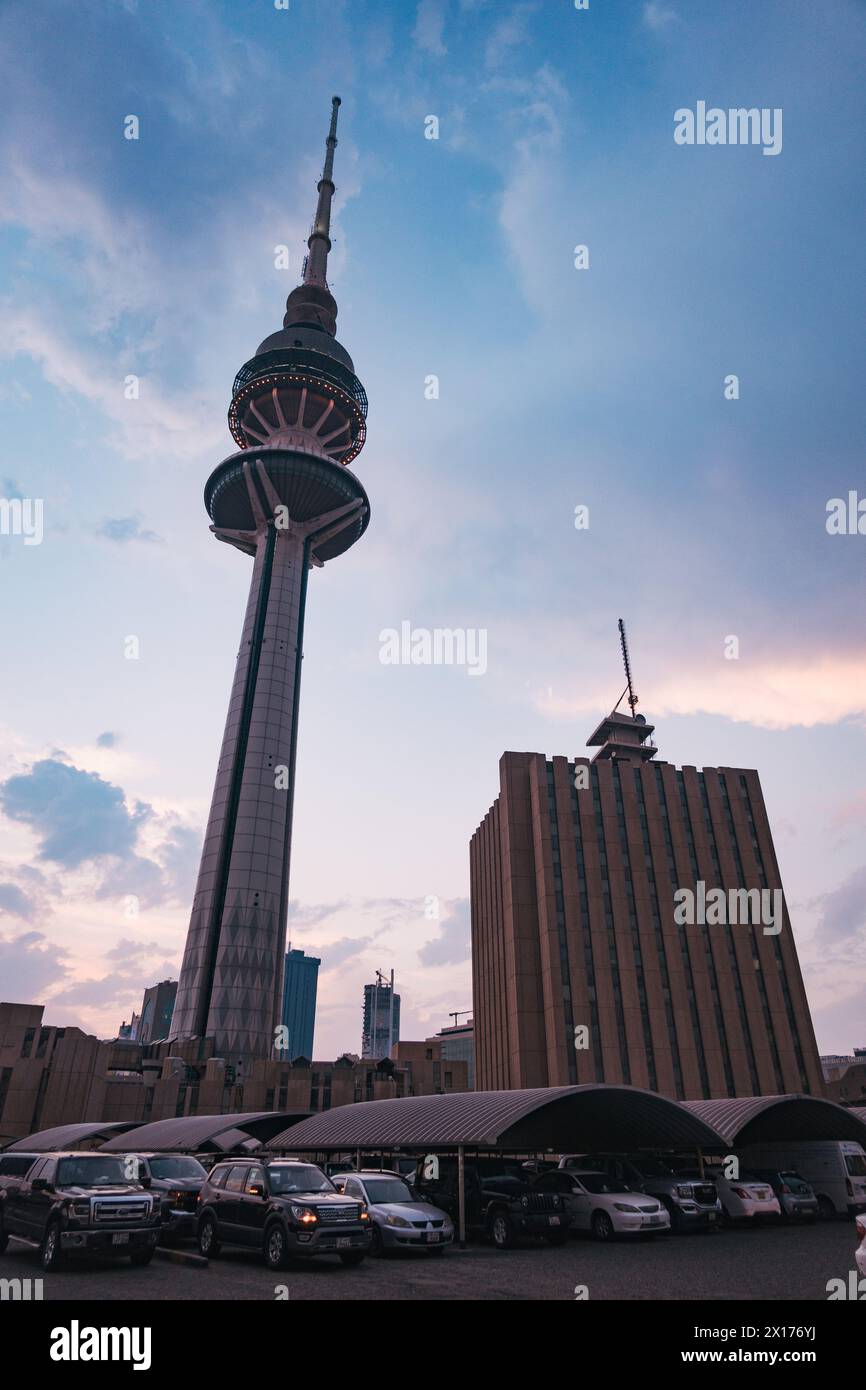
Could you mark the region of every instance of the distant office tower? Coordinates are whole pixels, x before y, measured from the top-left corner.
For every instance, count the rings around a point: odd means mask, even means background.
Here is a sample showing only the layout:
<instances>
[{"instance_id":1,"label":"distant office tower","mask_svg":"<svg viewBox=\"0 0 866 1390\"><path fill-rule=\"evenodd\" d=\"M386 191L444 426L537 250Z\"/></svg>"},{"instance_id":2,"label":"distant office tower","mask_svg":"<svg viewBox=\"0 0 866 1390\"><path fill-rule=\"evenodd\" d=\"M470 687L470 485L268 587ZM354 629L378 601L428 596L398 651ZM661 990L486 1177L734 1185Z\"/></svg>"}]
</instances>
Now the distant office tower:
<instances>
[{"instance_id":1,"label":"distant office tower","mask_svg":"<svg viewBox=\"0 0 866 1390\"><path fill-rule=\"evenodd\" d=\"M600 1082L632 1084L681 1099L720 1098L791 1092L823 1093L822 1073L787 907L768 931L763 904L772 912L781 881L758 775L754 770L682 767L653 761L652 728L642 717L612 712L587 742L599 749L594 761L508 752L500 760L500 794L471 840L471 918L477 1087L496 1089ZM728 924L715 921L723 894Z\"/></svg>"},{"instance_id":2,"label":"distant office tower","mask_svg":"<svg viewBox=\"0 0 866 1390\"><path fill-rule=\"evenodd\" d=\"M306 956L303 950L289 949L286 954L283 993L282 1022L288 1031L287 1056L291 1059L299 1057L312 1059L313 1053L318 971L321 959Z\"/></svg>"},{"instance_id":3,"label":"distant office tower","mask_svg":"<svg viewBox=\"0 0 866 1390\"><path fill-rule=\"evenodd\" d=\"M282 329L266 338L235 378L228 424L239 449L216 468L205 487L205 501L215 536L253 560L250 590L181 972L174 1024L177 1038L211 1036L228 1063L272 1056L281 1013L304 618L309 570L338 557L357 541L368 525L369 509L365 488L349 468L365 442L367 399L349 355L335 338L337 307L326 280L339 97L334 99L324 167L301 285L289 295Z\"/></svg>"},{"instance_id":4,"label":"distant office tower","mask_svg":"<svg viewBox=\"0 0 866 1390\"><path fill-rule=\"evenodd\" d=\"M392 1046L399 1041L400 1019L400 996L394 993L394 973L392 969L389 983L378 970L375 983L366 985L364 989L364 1002L362 1048L362 1058L380 1060L390 1056Z\"/></svg>"},{"instance_id":5,"label":"distant office tower","mask_svg":"<svg viewBox=\"0 0 866 1390\"><path fill-rule=\"evenodd\" d=\"M171 1034L171 1028L178 987L178 981L167 980L145 990L141 1011L136 1030L131 1035L137 1042L146 1043L167 1039Z\"/></svg>"},{"instance_id":6,"label":"distant office tower","mask_svg":"<svg viewBox=\"0 0 866 1390\"><path fill-rule=\"evenodd\" d=\"M469 1018L466 1023L445 1027L435 1037L441 1044L441 1058L443 1063L461 1061L467 1064L468 1089L474 1089L475 1081L475 1032L473 1019Z\"/></svg>"}]
</instances>

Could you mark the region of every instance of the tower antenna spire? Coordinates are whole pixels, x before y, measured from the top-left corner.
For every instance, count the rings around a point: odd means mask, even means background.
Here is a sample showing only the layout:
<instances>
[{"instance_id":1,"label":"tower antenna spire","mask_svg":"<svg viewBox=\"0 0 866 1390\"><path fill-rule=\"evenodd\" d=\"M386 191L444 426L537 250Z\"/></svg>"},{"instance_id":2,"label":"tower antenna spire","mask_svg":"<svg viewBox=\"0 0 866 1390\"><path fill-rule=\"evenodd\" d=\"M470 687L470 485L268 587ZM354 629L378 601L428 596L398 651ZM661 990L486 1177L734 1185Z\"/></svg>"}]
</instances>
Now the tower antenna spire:
<instances>
[{"instance_id":1,"label":"tower antenna spire","mask_svg":"<svg viewBox=\"0 0 866 1390\"><path fill-rule=\"evenodd\" d=\"M309 253L306 262L303 279L304 285L316 285L327 290L326 276L328 254L331 248L330 231L331 203L335 188L333 181L333 170L334 154L337 143L336 129L341 98L335 95L332 99L332 108L330 126L326 144L326 152L322 176L317 186L318 200L315 218L308 242Z\"/></svg>"},{"instance_id":2,"label":"tower antenna spire","mask_svg":"<svg viewBox=\"0 0 866 1390\"><path fill-rule=\"evenodd\" d=\"M631 671L628 647L624 622L620 617L618 624L624 667L627 680L628 702L633 718L638 702L638 698L634 690Z\"/></svg>"}]
</instances>

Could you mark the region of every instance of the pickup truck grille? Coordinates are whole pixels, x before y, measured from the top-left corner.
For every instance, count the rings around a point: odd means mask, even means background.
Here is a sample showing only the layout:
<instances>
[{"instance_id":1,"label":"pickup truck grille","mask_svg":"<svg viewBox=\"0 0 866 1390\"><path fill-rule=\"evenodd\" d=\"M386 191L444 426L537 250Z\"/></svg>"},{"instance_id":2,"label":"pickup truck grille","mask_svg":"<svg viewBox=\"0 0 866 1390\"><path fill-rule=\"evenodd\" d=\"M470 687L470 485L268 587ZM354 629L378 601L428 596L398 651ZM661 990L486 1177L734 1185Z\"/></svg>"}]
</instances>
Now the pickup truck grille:
<instances>
[{"instance_id":1,"label":"pickup truck grille","mask_svg":"<svg viewBox=\"0 0 866 1390\"><path fill-rule=\"evenodd\" d=\"M340 1223L357 1222L360 1218L360 1209L358 1204L336 1206L330 1205L316 1208L319 1220L322 1224L331 1223Z\"/></svg>"},{"instance_id":2,"label":"pickup truck grille","mask_svg":"<svg viewBox=\"0 0 866 1390\"><path fill-rule=\"evenodd\" d=\"M93 1202L93 1222L100 1224L133 1224L146 1222L151 1218L152 1207L149 1199L126 1200L122 1199L96 1198Z\"/></svg>"},{"instance_id":3,"label":"pickup truck grille","mask_svg":"<svg viewBox=\"0 0 866 1390\"><path fill-rule=\"evenodd\" d=\"M527 1209L531 1212L546 1212L560 1209L560 1199L554 1194L548 1193L536 1192L529 1194Z\"/></svg>"}]
</instances>

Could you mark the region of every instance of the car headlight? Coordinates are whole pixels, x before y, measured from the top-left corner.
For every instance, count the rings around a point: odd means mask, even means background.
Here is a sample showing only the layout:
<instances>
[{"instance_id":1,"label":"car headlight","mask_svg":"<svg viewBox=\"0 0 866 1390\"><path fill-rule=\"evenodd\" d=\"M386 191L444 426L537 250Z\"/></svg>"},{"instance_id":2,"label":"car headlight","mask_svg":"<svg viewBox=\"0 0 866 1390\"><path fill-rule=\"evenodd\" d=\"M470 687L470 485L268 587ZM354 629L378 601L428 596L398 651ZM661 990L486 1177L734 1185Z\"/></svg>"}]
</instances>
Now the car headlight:
<instances>
[{"instance_id":1,"label":"car headlight","mask_svg":"<svg viewBox=\"0 0 866 1390\"><path fill-rule=\"evenodd\" d=\"M615 1209L622 1212L637 1214L639 1210L636 1206L628 1203L614 1202L613 1204Z\"/></svg>"},{"instance_id":2,"label":"car headlight","mask_svg":"<svg viewBox=\"0 0 866 1390\"><path fill-rule=\"evenodd\" d=\"M386 1224L396 1227L407 1228L411 1228L412 1223L401 1216L394 1214L388 1214L385 1219Z\"/></svg>"},{"instance_id":3,"label":"car headlight","mask_svg":"<svg viewBox=\"0 0 866 1390\"><path fill-rule=\"evenodd\" d=\"M527 1209L529 1205L529 1199L528 1195L523 1195L521 1199L522 1206Z\"/></svg>"},{"instance_id":4,"label":"car headlight","mask_svg":"<svg viewBox=\"0 0 866 1390\"><path fill-rule=\"evenodd\" d=\"M308 1208L301 1206L291 1205L290 1209L292 1214L295 1219L303 1224L309 1225L316 1223L318 1219L316 1214Z\"/></svg>"},{"instance_id":5,"label":"car headlight","mask_svg":"<svg viewBox=\"0 0 866 1390\"><path fill-rule=\"evenodd\" d=\"M680 1185L674 1188L675 1196L687 1200L693 1200L693 1192L691 1187L686 1185Z\"/></svg>"},{"instance_id":6,"label":"car headlight","mask_svg":"<svg viewBox=\"0 0 866 1390\"><path fill-rule=\"evenodd\" d=\"M558 1194L554 1194L552 1204L554 1208L559 1208L561 1205L561 1199Z\"/></svg>"},{"instance_id":7,"label":"car headlight","mask_svg":"<svg viewBox=\"0 0 866 1390\"><path fill-rule=\"evenodd\" d=\"M75 1220L88 1220L90 1215L90 1203L87 1201L78 1201L69 1203L68 1212L70 1219Z\"/></svg>"}]
</instances>

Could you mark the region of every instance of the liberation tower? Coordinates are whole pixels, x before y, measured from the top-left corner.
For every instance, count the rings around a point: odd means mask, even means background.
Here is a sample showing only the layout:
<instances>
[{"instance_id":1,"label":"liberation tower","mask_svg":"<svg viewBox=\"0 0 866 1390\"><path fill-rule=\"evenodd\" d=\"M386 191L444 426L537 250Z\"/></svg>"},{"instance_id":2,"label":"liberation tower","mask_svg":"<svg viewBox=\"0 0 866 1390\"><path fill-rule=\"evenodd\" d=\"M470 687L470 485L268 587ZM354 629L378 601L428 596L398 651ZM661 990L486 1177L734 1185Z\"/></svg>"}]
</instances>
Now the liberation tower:
<instances>
[{"instance_id":1,"label":"liberation tower","mask_svg":"<svg viewBox=\"0 0 866 1390\"><path fill-rule=\"evenodd\" d=\"M348 550L368 527L369 505L365 489L348 467L365 443L367 399L349 355L335 338L337 306L326 281L339 97L334 97L323 171L301 284L288 297L282 330L266 338L235 379L228 421L239 450L215 468L204 490L213 535L253 558L252 579L175 1005L171 1034L177 1038L213 1035L219 1055L233 1061L271 1056L281 1011L304 616L308 572Z\"/></svg>"}]
</instances>

